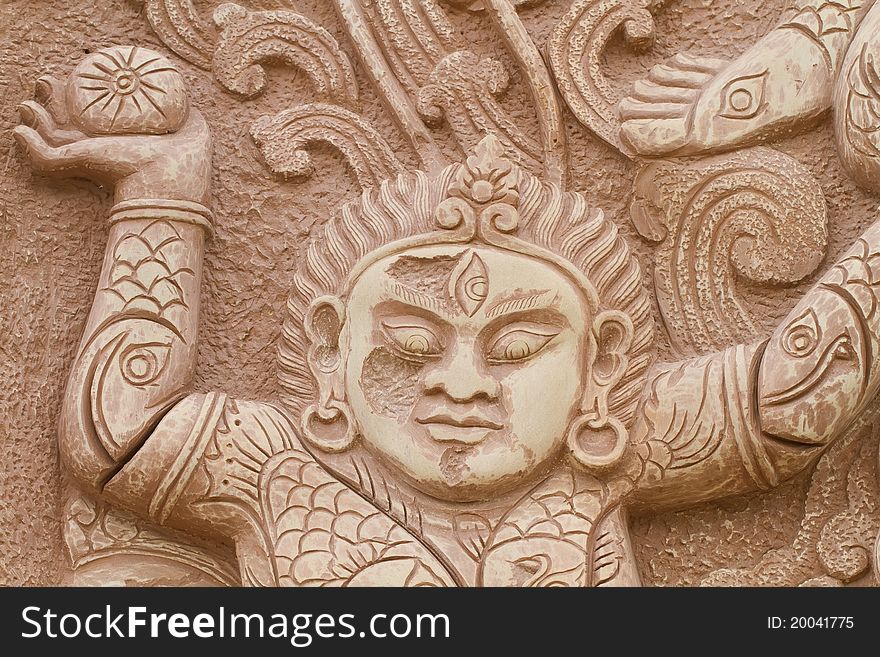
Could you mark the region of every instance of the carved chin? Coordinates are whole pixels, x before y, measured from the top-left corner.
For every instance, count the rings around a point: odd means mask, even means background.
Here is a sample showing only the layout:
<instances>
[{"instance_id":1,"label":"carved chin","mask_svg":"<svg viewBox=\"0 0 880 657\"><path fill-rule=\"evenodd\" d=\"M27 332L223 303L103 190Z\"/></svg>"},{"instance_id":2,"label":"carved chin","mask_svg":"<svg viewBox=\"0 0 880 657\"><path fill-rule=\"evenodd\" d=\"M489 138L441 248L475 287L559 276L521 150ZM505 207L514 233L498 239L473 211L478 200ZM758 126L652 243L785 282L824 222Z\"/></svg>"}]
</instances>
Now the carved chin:
<instances>
[{"instance_id":1,"label":"carved chin","mask_svg":"<svg viewBox=\"0 0 880 657\"><path fill-rule=\"evenodd\" d=\"M460 486L466 479L470 471L467 460L469 455L473 450L473 447L459 446L447 448L443 453L440 462L440 471L446 484L452 487Z\"/></svg>"},{"instance_id":2,"label":"carved chin","mask_svg":"<svg viewBox=\"0 0 880 657\"><path fill-rule=\"evenodd\" d=\"M510 452L492 459L481 447L457 444L443 449L433 476L408 477L413 485L423 492L436 498L459 502L485 501L498 498L518 488L544 478L553 470L558 461L554 459L536 469L532 462L523 463L521 454ZM514 458L519 467L512 471L511 462Z\"/></svg>"}]
</instances>

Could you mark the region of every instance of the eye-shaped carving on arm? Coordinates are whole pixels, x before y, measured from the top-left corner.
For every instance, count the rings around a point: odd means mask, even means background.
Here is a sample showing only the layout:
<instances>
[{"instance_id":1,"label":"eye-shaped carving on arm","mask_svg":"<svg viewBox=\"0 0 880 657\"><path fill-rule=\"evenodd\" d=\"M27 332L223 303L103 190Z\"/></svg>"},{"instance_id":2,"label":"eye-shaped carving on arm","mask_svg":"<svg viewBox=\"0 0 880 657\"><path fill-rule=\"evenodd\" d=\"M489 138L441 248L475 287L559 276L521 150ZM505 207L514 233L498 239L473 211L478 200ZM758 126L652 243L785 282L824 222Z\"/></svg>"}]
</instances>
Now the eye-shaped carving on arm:
<instances>
[{"instance_id":1,"label":"eye-shaped carving on arm","mask_svg":"<svg viewBox=\"0 0 880 657\"><path fill-rule=\"evenodd\" d=\"M786 353L792 357L800 359L805 358L813 353L822 340L822 332L817 318L813 309L808 309L791 322L782 336L781 344ZM826 350L827 357L850 361L855 355L851 340L845 332L836 338Z\"/></svg>"},{"instance_id":2,"label":"eye-shaped carving on arm","mask_svg":"<svg viewBox=\"0 0 880 657\"><path fill-rule=\"evenodd\" d=\"M749 119L753 118L766 107L765 96L765 88L768 71L764 69L762 73L740 77L730 81L723 89L721 95L721 105L719 115L724 118L737 119Z\"/></svg>"},{"instance_id":3,"label":"eye-shaped carving on arm","mask_svg":"<svg viewBox=\"0 0 880 657\"><path fill-rule=\"evenodd\" d=\"M153 343L133 344L124 349L120 356L120 367L125 380L138 387L145 386L153 383L164 371L171 348L171 344L155 342Z\"/></svg>"},{"instance_id":4,"label":"eye-shaped carving on arm","mask_svg":"<svg viewBox=\"0 0 880 657\"><path fill-rule=\"evenodd\" d=\"M519 322L506 326L496 333L488 342L487 361L491 364L504 364L524 361L534 356L546 347L560 332L558 328L529 322Z\"/></svg>"},{"instance_id":5,"label":"eye-shaped carving on arm","mask_svg":"<svg viewBox=\"0 0 880 657\"><path fill-rule=\"evenodd\" d=\"M793 320L783 334L781 343L786 353L795 358L804 358L812 353L821 340L821 332L815 312L810 308Z\"/></svg>"},{"instance_id":6,"label":"eye-shaped carving on arm","mask_svg":"<svg viewBox=\"0 0 880 657\"><path fill-rule=\"evenodd\" d=\"M389 344L397 354L406 359L418 362L423 362L428 359L439 357L443 353L445 346L435 329L429 326L426 321L416 317L405 317L386 320L382 324L383 330Z\"/></svg>"}]
</instances>

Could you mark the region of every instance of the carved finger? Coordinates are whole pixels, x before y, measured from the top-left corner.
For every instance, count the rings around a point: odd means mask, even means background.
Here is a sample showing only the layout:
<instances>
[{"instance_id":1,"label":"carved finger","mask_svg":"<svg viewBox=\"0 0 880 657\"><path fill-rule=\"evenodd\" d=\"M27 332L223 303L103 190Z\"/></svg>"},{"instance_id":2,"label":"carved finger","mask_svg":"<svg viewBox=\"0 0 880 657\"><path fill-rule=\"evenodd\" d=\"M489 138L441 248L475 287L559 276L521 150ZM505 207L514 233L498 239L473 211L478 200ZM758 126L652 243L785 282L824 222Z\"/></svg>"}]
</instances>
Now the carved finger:
<instances>
[{"instance_id":1,"label":"carved finger","mask_svg":"<svg viewBox=\"0 0 880 657\"><path fill-rule=\"evenodd\" d=\"M646 102L666 102L691 104L698 98L698 90L679 87L674 87L662 86L646 80L639 80L634 84L631 97Z\"/></svg>"},{"instance_id":2,"label":"carved finger","mask_svg":"<svg viewBox=\"0 0 880 657\"><path fill-rule=\"evenodd\" d=\"M680 87L692 89L701 89L712 77L709 73L684 70L664 64L653 66L647 79L659 85L675 87Z\"/></svg>"},{"instance_id":3,"label":"carved finger","mask_svg":"<svg viewBox=\"0 0 880 657\"><path fill-rule=\"evenodd\" d=\"M85 142L78 142L58 147L50 146L37 131L32 128L20 125L13 129L13 136L19 144L27 153L34 167L43 172L64 172L80 168L85 169L90 153L89 149L81 147Z\"/></svg>"},{"instance_id":4,"label":"carved finger","mask_svg":"<svg viewBox=\"0 0 880 657\"><path fill-rule=\"evenodd\" d=\"M629 120L621 124L620 138L625 147L632 152L649 157L658 157L668 155L684 147L687 142L687 127L686 116L681 118Z\"/></svg>"},{"instance_id":5,"label":"carved finger","mask_svg":"<svg viewBox=\"0 0 880 657\"><path fill-rule=\"evenodd\" d=\"M712 75L716 74L729 63L727 60L716 58L696 56L686 53L680 53L671 58L669 64L673 67L694 72L705 73Z\"/></svg>"},{"instance_id":6,"label":"carved finger","mask_svg":"<svg viewBox=\"0 0 880 657\"><path fill-rule=\"evenodd\" d=\"M632 98L624 98L619 104L618 108L620 117L624 121L639 119L663 119L683 116L687 113L690 106L689 104L673 103L648 103Z\"/></svg>"},{"instance_id":7,"label":"carved finger","mask_svg":"<svg viewBox=\"0 0 880 657\"><path fill-rule=\"evenodd\" d=\"M88 137L83 133L76 130L70 130L58 128L53 117L43 106L33 101L26 101L18 106L23 121L26 125L35 129L50 146L59 146L83 139Z\"/></svg>"},{"instance_id":8,"label":"carved finger","mask_svg":"<svg viewBox=\"0 0 880 657\"><path fill-rule=\"evenodd\" d=\"M39 77L35 85L35 96L38 102L47 108L54 120L56 124L63 125L68 123L69 119L69 115L66 107L65 96L65 84L53 77L47 75Z\"/></svg>"}]
</instances>

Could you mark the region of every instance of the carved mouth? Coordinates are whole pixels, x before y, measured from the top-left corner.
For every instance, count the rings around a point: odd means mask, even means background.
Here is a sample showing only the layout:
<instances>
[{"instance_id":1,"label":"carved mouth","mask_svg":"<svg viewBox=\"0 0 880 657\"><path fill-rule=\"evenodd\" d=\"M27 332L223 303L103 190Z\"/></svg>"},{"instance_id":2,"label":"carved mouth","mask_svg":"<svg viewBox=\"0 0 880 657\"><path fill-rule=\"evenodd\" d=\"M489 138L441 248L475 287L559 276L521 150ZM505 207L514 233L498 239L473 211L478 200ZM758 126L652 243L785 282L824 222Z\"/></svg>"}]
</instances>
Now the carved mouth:
<instances>
[{"instance_id":1,"label":"carved mouth","mask_svg":"<svg viewBox=\"0 0 880 657\"><path fill-rule=\"evenodd\" d=\"M423 424L447 425L453 427L468 429L475 428L497 430L502 429L503 425L482 417L471 415L459 417L454 417L447 414L437 414L422 418L417 418L416 422Z\"/></svg>"},{"instance_id":2,"label":"carved mouth","mask_svg":"<svg viewBox=\"0 0 880 657\"><path fill-rule=\"evenodd\" d=\"M502 429L503 425L483 417L473 415L459 416L453 416L445 413L441 413L415 419L420 424L425 425L428 433L433 440L442 443L454 443L463 446L474 446L484 441L492 432Z\"/></svg>"}]
</instances>

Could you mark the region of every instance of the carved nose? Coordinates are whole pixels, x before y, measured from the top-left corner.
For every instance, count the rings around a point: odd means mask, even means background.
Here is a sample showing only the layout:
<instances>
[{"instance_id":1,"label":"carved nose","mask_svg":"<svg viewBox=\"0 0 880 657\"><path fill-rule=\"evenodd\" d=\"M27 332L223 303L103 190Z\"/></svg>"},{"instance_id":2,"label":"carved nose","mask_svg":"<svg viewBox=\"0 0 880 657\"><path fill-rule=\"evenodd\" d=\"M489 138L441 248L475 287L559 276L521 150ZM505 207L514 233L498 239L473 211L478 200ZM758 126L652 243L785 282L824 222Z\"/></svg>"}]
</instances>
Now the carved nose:
<instances>
[{"instance_id":1,"label":"carved nose","mask_svg":"<svg viewBox=\"0 0 880 657\"><path fill-rule=\"evenodd\" d=\"M426 393L441 392L457 402L467 402L481 397L491 401L497 400L499 393L499 384L497 380L487 375L480 367L474 350L471 345L461 345L452 355L425 373L423 381Z\"/></svg>"}]
</instances>

